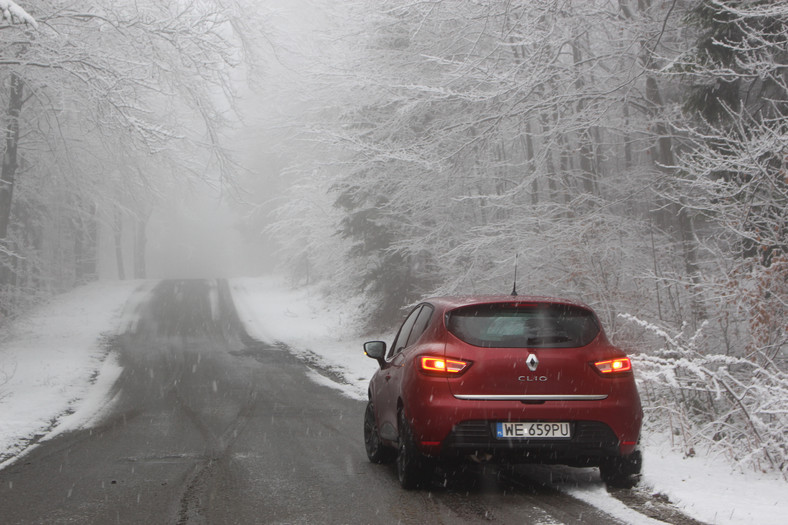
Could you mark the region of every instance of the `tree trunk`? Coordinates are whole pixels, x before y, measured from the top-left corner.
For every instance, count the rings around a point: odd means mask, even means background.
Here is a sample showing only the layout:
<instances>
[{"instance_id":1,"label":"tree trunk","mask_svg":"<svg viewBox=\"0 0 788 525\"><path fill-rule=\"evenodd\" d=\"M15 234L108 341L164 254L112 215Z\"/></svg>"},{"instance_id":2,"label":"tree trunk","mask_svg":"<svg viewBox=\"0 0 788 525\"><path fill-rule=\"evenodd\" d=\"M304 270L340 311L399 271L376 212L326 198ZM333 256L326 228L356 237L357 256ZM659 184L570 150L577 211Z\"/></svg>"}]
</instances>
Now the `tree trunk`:
<instances>
[{"instance_id":1,"label":"tree trunk","mask_svg":"<svg viewBox=\"0 0 788 525\"><path fill-rule=\"evenodd\" d=\"M579 161L582 180L582 187L585 192L589 194L595 194L596 178L594 156L591 133L589 129L584 129L579 131L577 139L579 143ZM576 77L575 84L578 95L581 96L585 91L585 81L579 65L582 63L582 52L577 42L572 42L572 51ZM585 102L581 99L577 105L577 110L578 114L582 114L585 109Z\"/></svg>"},{"instance_id":2,"label":"tree trunk","mask_svg":"<svg viewBox=\"0 0 788 525\"><path fill-rule=\"evenodd\" d=\"M75 225L75 267L76 282L81 283L89 282L96 279L97 271L96 265L97 253L97 234L96 209L95 205L90 205L85 214L86 216L78 221Z\"/></svg>"},{"instance_id":3,"label":"tree trunk","mask_svg":"<svg viewBox=\"0 0 788 525\"><path fill-rule=\"evenodd\" d=\"M633 140L629 132L630 121L629 102L625 100L622 107L624 122L624 132L623 136L624 150L624 172L628 174L632 167L633 163L633 153L632 148Z\"/></svg>"},{"instance_id":4,"label":"tree trunk","mask_svg":"<svg viewBox=\"0 0 788 525\"><path fill-rule=\"evenodd\" d=\"M147 241L146 230L148 217L139 217L135 223L134 259L134 277L137 279L144 279L147 277L146 262L146 251Z\"/></svg>"},{"instance_id":5,"label":"tree trunk","mask_svg":"<svg viewBox=\"0 0 788 525\"><path fill-rule=\"evenodd\" d=\"M531 124L530 120L526 120L525 136L526 158L529 173L533 178L531 185L531 203L534 207L538 205L539 201L539 189L535 166L535 153L531 128Z\"/></svg>"},{"instance_id":6,"label":"tree trunk","mask_svg":"<svg viewBox=\"0 0 788 525\"><path fill-rule=\"evenodd\" d=\"M15 73L11 73L9 80L9 102L7 111L6 136L6 146L2 162L2 170L0 174L0 240L7 240L11 214L11 209L16 173L18 165L19 118L23 102L23 83L20 77Z\"/></svg>"},{"instance_id":7,"label":"tree trunk","mask_svg":"<svg viewBox=\"0 0 788 525\"><path fill-rule=\"evenodd\" d=\"M123 215L118 211L115 215L114 227L113 227L115 250L117 268L118 278L120 280L125 280L125 269L123 251Z\"/></svg>"},{"instance_id":8,"label":"tree trunk","mask_svg":"<svg viewBox=\"0 0 788 525\"><path fill-rule=\"evenodd\" d=\"M559 175L556 170L552 152L548 152L546 162L546 167L548 187L549 201L556 203L558 202L558 198L557 179ZM542 133L550 129L550 117L544 113L541 118ZM559 157L561 153L559 149Z\"/></svg>"}]
</instances>

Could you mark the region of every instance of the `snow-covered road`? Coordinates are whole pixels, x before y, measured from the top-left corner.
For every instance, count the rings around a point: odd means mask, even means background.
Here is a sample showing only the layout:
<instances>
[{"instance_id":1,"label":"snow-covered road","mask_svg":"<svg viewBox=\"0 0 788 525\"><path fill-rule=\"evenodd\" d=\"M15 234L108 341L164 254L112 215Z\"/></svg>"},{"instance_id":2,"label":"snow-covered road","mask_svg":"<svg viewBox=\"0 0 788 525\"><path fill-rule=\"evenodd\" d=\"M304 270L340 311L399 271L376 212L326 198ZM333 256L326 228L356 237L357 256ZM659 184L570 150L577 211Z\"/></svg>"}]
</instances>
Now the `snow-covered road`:
<instances>
[{"instance_id":1,"label":"snow-covered road","mask_svg":"<svg viewBox=\"0 0 788 525\"><path fill-rule=\"evenodd\" d=\"M137 310L156 282L94 283L61 296L10 326L2 335L0 346L0 468L6 467L41 443L65 431L94 426L113 406L114 386L122 370L117 353L108 351L106 340L134 325L139 319ZM363 338L347 336L354 333L350 313L353 304L329 305L313 290L291 291L274 279L236 279L229 284L240 318L250 335L266 343L286 342L292 353L311 366L310 376L317 382L336 389L352 400L365 399L366 382L377 365L362 355L361 342L365 339L390 339L390 334L371 334ZM646 467L639 494L645 507L667 499L683 512L705 523L782 523L788 507L784 497L788 484L774 474L739 473L719 458L698 457L687 459L676 456L663 436L645 436ZM548 470L549 484L613 515L627 524L652 522L607 492L593 469Z\"/></svg>"}]
</instances>

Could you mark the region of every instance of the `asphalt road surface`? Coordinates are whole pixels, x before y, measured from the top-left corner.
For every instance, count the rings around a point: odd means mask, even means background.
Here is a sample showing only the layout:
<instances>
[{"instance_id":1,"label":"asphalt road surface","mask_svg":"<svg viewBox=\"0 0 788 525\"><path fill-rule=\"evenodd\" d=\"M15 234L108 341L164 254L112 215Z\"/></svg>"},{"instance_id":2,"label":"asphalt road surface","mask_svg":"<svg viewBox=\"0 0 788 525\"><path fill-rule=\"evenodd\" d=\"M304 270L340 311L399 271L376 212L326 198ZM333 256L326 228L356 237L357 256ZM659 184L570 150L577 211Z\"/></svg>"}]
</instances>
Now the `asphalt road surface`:
<instances>
[{"instance_id":1,"label":"asphalt road surface","mask_svg":"<svg viewBox=\"0 0 788 525\"><path fill-rule=\"evenodd\" d=\"M442 482L438 475L433 490L408 492L400 489L393 466L372 465L366 460L362 435L363 403L347 398L308 379L306 365L281 346L270 346L249 340L240 325L226 285L223 281L161 281L138 311L138 324L111 342L124 368L114 388L115 402L110 413L97 428L65 434L44 443L0 473L0 523L196 524L255 523L519 523L610 524L619 522L602 511L555 490L531 471L503 473L494 469L472 469ZM669 522L692 523L678 518Z\"/></svg>"}]
</instances>

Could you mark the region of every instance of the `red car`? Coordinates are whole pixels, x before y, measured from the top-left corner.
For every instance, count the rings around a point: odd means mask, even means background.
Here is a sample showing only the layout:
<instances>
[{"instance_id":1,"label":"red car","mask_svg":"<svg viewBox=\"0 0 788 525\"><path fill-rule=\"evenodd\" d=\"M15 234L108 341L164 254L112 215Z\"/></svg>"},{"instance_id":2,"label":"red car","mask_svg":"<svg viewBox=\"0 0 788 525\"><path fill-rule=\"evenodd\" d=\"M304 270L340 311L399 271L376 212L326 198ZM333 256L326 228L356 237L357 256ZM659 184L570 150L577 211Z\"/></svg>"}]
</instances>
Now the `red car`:
<instances>
[{"instance_id":1,"label":"red car","mask_svg":"<svg viewBox=\"0 0 788 525\"><path fill-rule=\"evenodd\" d=\"M517 296L495 296L487 297L448 297L429 299L413 309L402 324L390 349L381 340L364 343L365 354L379 362L380 368L370 381L364 425L366 452L371 462L382 463L396 459L399 479L404 489L427 485L438 462L467 456L510 463L536 462L599 467L603 479L610 484L631 484L640 472L642 460L638 447L642 411L629 357L608 341L597 316L588 306L563 299Z\"/></svg>"}]
</instances>

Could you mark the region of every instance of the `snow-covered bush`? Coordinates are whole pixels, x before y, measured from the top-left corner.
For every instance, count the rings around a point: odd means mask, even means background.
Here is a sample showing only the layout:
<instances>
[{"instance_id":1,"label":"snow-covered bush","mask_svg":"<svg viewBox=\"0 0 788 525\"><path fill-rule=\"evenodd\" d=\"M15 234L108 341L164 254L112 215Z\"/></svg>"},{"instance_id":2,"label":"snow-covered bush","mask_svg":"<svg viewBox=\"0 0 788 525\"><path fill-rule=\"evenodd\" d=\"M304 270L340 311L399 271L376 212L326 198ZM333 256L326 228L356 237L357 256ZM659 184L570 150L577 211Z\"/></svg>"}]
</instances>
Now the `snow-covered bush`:
<instances>
[{"instance_id":1,"label":"snow-covered bush","mask_svg":"<svg viewBox=\"0 0 788 525\"><path fill-rule=\"evenodd\" d=\"M746 357L737 357L708 351L704 335L705 323L696 332L671 334L665 329L632 316L622 315L624 319L636 324L662 344L657 350L634 355L640 391L644 407L646 431L669 430L674 446L688 455L699 453L724 456L742 468L780 471L788 479L788 375L777 364L762 353L756 358L751 354Z\"/></svg>"}]
</instances>

